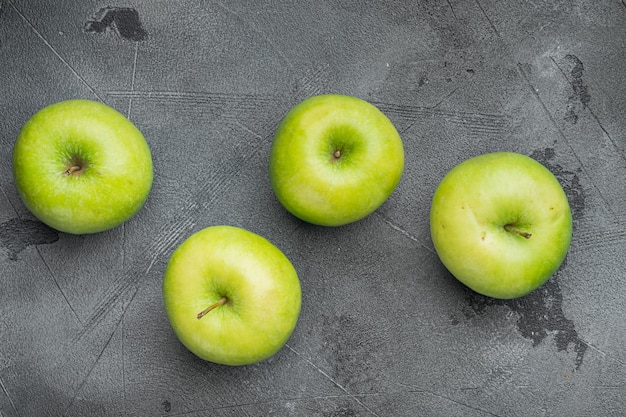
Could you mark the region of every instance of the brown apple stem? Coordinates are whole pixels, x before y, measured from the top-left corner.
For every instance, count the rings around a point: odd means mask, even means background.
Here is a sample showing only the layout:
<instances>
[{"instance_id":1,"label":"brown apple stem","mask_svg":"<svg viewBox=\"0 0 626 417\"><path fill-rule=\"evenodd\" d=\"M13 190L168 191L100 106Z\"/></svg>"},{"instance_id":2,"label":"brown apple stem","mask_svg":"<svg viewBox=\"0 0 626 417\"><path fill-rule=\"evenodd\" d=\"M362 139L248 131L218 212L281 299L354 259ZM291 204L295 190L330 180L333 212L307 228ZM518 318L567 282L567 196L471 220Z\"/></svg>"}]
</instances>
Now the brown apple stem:
<instances>
[{"instance_id":1,"label":"brown apple stem","mask_svg":"<svg viewBox=\"0 0 626 417\"><path fill-rule=\"evenodd\" d=\"M509 232L514 233L527 239L529 239L532 235L532 234L519 230L517 227L511 224L504 225L504 229Z\"/></svg>"},{"instance_id":2,"label":"brown apple stem","mask_svg":"<svg viewBox=\"0 0 626 417\"><path fill-rule=\"evenodd\" d=\"M335 159L339 159L340 158L342 154L340 150L336 150L333 155Z\"/></svg>"},{"instance_id":3,"label":"brown apple stem","mask_svg":"<svg viewBox=\"0 0 626 417\"><path fill-rule=\"evenodd\" d=\"M206 309L197 314L197 319L201 319L203 317L211 311L220 306L226 303L229 300L225 297L222 297L220 300L206 308Z\"/></svg>"},{"instance_id":4,"label":"brown apple stem","mask_svg":"<svg viewBox=\"0 0 626 417\"><path fill-rule=\"evenodd\" d=\"M81 170L81 166L77 165L71 165L64 173L64 174L66 177L77 171Z\"/></svg>"}]
</instances>

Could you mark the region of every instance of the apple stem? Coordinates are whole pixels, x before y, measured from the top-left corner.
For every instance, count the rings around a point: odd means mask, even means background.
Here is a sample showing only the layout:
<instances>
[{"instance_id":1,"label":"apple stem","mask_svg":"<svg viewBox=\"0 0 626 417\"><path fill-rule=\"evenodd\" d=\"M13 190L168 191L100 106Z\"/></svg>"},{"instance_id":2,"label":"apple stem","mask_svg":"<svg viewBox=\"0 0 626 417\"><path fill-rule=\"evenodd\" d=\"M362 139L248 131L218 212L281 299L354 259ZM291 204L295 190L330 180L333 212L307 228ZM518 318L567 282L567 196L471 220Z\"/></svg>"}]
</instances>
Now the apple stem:
<instances>
[{"instance_id":1,"label":"apple stem","mask_svg":"<svg viewBox=\"0 0 626 417\"><path fill-rule=\"evenodd\" d=\"M77 165L72 165L64 172L64 176L69 176L73 173L78 171L81 170L81 166Z\"/></svg>"},{"instance_id":2,"label":"apple stem","mask_svg":"<svg viewBox=\"0 0 626 417\"><path fill-rule=\"evenodd\" d=\"M208 307L199 313L197 315L197 319L201 319L203 317L211 311L220 306L224 304L229 300L225 297L225 296L220 299L220 300L213 304Z\"/></svg>"},{"instance_id":3,"label":"apple stem","mask_svg":"<svg viewBox=\"0 0 626 417\"><path fill-rule=\"evenodd\" d=\"M532 234L519 230L517 227L511 224L504 225L504 229L509 232L514 233L527 239L529 239L532 235Z\"/></svg>"},{"instance_id":4,"label":"apple stem","mask_svg":"<svg viewBox=\"0 0 626 417\"><path fill-rule=\"evenodd\" d=\"M339 159L341 156L342 155L341 150L336 150L333 155L335 159Z\"/></svg>"}]
</instances>

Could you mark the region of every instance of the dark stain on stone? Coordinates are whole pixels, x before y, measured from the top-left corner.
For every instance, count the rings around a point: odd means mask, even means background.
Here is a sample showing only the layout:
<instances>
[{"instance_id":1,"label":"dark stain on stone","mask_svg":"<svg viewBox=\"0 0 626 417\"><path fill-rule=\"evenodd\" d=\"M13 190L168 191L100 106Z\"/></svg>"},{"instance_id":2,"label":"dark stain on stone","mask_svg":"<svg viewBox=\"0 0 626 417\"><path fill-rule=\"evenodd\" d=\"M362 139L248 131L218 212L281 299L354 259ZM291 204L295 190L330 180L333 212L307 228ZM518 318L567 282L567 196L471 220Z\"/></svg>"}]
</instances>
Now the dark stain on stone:
<instances>
[{"instance_id":1,"label":"dark stain on stone","mask_svg":"<svg viewBox=\"0 0 626 417\"><path fill-rule=\"evenodd\" d=\"M84 28L86 32L97 33L102 33L112 29L122 38L134 41L142 41L146 38L147 33L143 28L137 11L133 8L119 7L104 7L94 14L92 20L87 21Z\"/></svg>"},{"instance_id":2,"label":"dark stain on stone","mask_svg":"<svg viewBox=\"0 0 626 417\"><path fill-rule=\"evenodd\" d=\"M53 243L59 240L59 232L38 221L24 219L14 218L0 224L0 247L7 249L11 260L16 260L18 254L28 246Z\"/></svg>"},{"instance_id":3,"label":"dark stain on stone","mask_svg":"<svg viewBox=\"0 0 626 417\"><path fill-rule=\"evenodd\" d=\"M565 120L573 124L577 122L579 112L587 107L587 106L591 100L591 97L588 91L588 87L584 83L582 78L584 68L582 63L579 58L572 54L568 54L564 58L571 67L570 74L572 78L571 85L572 83L573 94L568 99L566 111Z\"/></svg>"},{"instance_id":4,"label":"dark stain on stone","mask_svg":"<svg viewBox=\"0 0 626 417\"><path fill-rule=\"evenodd\" d=\"M474 35L468 25L460 25L457 21L446 16L439 10L429 10L426 14L428 17L428 22L430 25L439 36L445 50L466 51L474 46L475 42Z\"/></svg>"},{"instance_id":5,"label":"dark stain on stone","mask_svg":"<svg viewBox=\"0 0 626 417\"><path fill-rule=\"evenodd\" d=\"M556 346L558 351L567 351L571 345L576 355L574 362L576 371L582 365L587 348L586 344L579 338L573 322L565 317L562 308L562 294L558 283L559 277L558 271L554 276L549 279L545 284L525 297L509 300L502 300L486 297L467 289L467 304L469 309L464 312L467 319L485 313L491 306L505 306L518 315L517 326L518 330L522 336L532 341L533 348L538 346L549 334L553 334Z\"/></svg>"},{"instance_id":6,"label":"dark stain on stone","mask_svg":"<svg viewBox=\"0 0 626 417\"><path fill-rule=\"evenodd\" d=\"M571 346L576 354L574 363L576 371L581 366L588 346L579 338L573 322L565 316L562 307L563 298L559 284L559 272L567 261L567 257L560 269L547 282L537 289L524 297L508 300L501 300L483 296L466 288L467 308L464 312L466 319L484 314L488 309L494 306L505 306L518 315L517 326L518 330L522 336L532 341L533 348L538 345L549 335L553 333L557 351L568 351ZM574 218L579 218L585 206L585 198L576 173L565 169L554 162L556 152L551 148L547 148L542 151L534 151L531 157L544 165L555 175L562 185L568 197ZM453 325L458 324L458 320L451 316L450 321Z\"/></svg>"},{"instance_id":7,"label":"dark stain on stone","mask_svg":"<svg viewBox=\"0 0 626 417\"><path fill-rule=\"evenodd\" d=\"M161 403L164 412L169 413L171 410L171 403L167 400L166 400Z\"/></svg>"},{"instance_id":8,"label":"dark stain on stone","mask_svg":"<svg viewBox=\"0 0 626 417\"><path fill-rule=\"evenodd\" d=\"M332 374L335 379L341 381L342 385L349 388L354 387L362 392L375 387L375 383L369 372L372 355L372 345L377 343L371 339L371 328L354 316L346 315L338 316L324 316L322 320L324 326L327 330L324 343L328 350L333 368Z\"/></svg>"},{"instance_id":9,"label":"dark stain on stone","mask_svg":"<svg viewBox=\"0 0 626 417\"><path fill-rule=\"evenodd\" d=\"M577 222L582 216L585 209L585 195L582 187L580 183L578 174L581 170L573 171L565 169L560 165L554 162L555 156L555 150L552 148L547 148L543 150L536 150L529 156L541 163L552 172L561 184L568 198L574 222Z\"/></svg>"}]
</instances>

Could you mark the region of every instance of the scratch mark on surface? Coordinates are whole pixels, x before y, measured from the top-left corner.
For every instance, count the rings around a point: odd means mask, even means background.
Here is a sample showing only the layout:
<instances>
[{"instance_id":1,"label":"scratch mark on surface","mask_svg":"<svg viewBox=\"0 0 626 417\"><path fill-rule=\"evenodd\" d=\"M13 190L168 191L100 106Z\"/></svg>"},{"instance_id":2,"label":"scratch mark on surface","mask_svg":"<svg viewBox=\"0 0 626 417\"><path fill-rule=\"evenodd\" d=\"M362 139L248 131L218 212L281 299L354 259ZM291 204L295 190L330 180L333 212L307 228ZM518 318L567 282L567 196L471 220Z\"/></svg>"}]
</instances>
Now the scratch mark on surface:
<instances>
[{"instance_id":1,"label":"scratch mark on surface","mask_svg":"<svg viewBox=\"0 0 626 417\"><path fill-rule=\"evenodd\" d=\"M249 27L254 31L262 36L265 41L273 48L289 68L293 68L293 65L286 55L270 40L267 34L252 25L243 18L240 14L233 10L227 7L223 2L217 1L215 4L223 10L228 13L242 21L245 25Z\"/></svg>"},{"instance_id":2,"label":"scratch mark on surface","mask_svg":"<svg viewBox=\"0 0 626 417\"><path fill-rule=\"evenodd\" d=\"M229 410L229 409L281 403L300 402L323 400L346 399L354 399L354 395L345 394L343 395L324 395L306 396L271 400L253 401L215 407L209 409L205 408L179 412L175 413L168 413L167 415L173 417L180 417L190 415L206 414L220 410ZM428 394L438 398L446 400L462 406L468 409L479 411L484 414L496 417L501 417L501 416L480 408L471 406L445 396L425 390L417 388L409 387L409 389L400 391L391 392L391 394L420 393ZM390 393L378 392L366 393L356 395L361 398L368 397L383 397ZM347 414L331 414L334 415L349 415Z\"/></svg>"},{"instance_id":3,"label":"scratch mark on surface","mask_svg":"<svg viewBox=\"0 0 626 417\"><path fill-rule=\"evenodd\" d=\"M382 219L384 223L385 223L393 229L398 232L412 241L416 242L419 246L425 249L434 254L436 253L433 249L426 245L419 239L402 228L396 225L381 214L377 212L374 213Z\"/></svg>"},{"instance_id":4,"label":"scratch mark on surface","mask_svg":"<svg viewBox=\"0 0 626 417\"><path fill-rule=\"evenodd\" d=\"M92 328L96 326L105 316L105 314L109 309L119 298L127 286L119 285L116 280L111 286L112 290L102 298L100 303L96 307L94 312L92 313L83 326L82 331L77 334L74 340L78 340ZM128 284L129 286L133 284Z\"/></svg>"},{"instance_id":5,"label":"scratch mark on surface","mask_svg":"<svg viewBox=\"0 0 626 417\"><path fill-rule=\"evenodd\" d=\"M312 362L310 359L305 357L296 350L289 345L290 344L285 344L285 348L286 347L299 357L303 358L306 362L338 388L374 416L381 417L361 401L354 395L348 392L347 389L335 380L323 370Z\"/></svg>"},{"instance_id":6,"label":"scratch mark on surface","mask_svg":"<svg viewBox=\"0 0 626 417\"><path fill-rule=\"evenodd\" d=\"M436 104L432 106L432 109L436 109L437 108L444 102L449 98L453 96L461 87L461 85L458 85L452 90L441 98Z\"/></svg>"},{"instance_id":7,"label":"scratch mark on surface","mask_svg":"<svg viewBox=\"0 0 626 417\"><path fill-rule=\"evenodd\" d=\"M509 123L508 117L501 114L494 114L482 112L468 112L454 111L438 109L437 107L441 102L432 107L427 107L413 106L372 101L373 104L386 114L398 116L408 120L413 121L426 118L441 117L446 121L467 128L470 134L482 134L501 135L506 129ZM405 131L411 128L412 124L403 131Z\"/></svg>"},{"instance_id":8,"label":"scratch mark on surface","mask_svg":"<svg viewBox=\"0 0 626 417\"><path fill-rule=\"evenodd\" d=\"M478 0L475 0L475 4L476 3L487 20L491 28L501 41L503 40L501 35L488 15Z\"/></svg>"},{"instance_id":9,"label":"scratch mark on surface","mask_svg":"<svg viewBox=\"0 0 626 417\"><path fill-rule=\"evenodd\" d=\"M85 376L80 383L75 391L73 396L68 406L62 415L67 415L68 411L72 408L73 404L87 382L89 378L98 364L104 353L110 344L113 337L117 331L128 307L131 303L138 291L134 292L133 296L120 316L114 328L103 347L100 351L93 364Z\"/></svg>"},{"instance_id":10,"label":"scratch mark on surface","mask_svg":"<svg viewBox=\"0 0 626 417\"><path fill-rule=\"evenodd\" d=\"M460 405L469 409L470 409L481 412L494 417L503 417L498 414L493 413L484 409L478 407L470 406L470 405L454 399L443 395L432 392L422 390L421 392L425 392L435 397Z\"/></svg>"},{"instance_id":11,"label":"scratch mark on surface","mask_svg":"<svg viewBox=\"0 0 626 417\"><path fill-rule=\"evenodd\" d=\"M480 134L481 125L484 128L491 124L484 125L477 117L494 117L499 119L502 123L506 118L501 115L496 115L479 112L457 112L442 110L438 108L458 91L467 86L469 82L475 75L473 68L469 77L463 84L457 86L439 98L439 99L434 105L424 107L372 102L374 104L381 107L381 109L386 107L385 111L396 113L404 117L416 119L416 116L423 116L427 115L431 117L435 115L443 116L453 122L459 123L468 127L472 135ZM414 119L399 133L403 134L411 129L416 124ZM497 132L501 132L505 125L504 123L497 128ZM488 133L494 133L492 130Z\"/></svg>"},{"instance_id":12,"label":"scratch mark on surface","mask_svg":"<svg viewBox=\"0 0 626 417\"><path fill-rule=\"evenodd\" d=\"M19 417L21 415L20 414L17 409L14 402L13 401L1 377L0 378L0 387L4 393L16 415Z\"/></svg>"},{"instance_id":13,"label":"scratch mark on surface","mask_svg":"<svg viewBox=\"0 0 626 417\"><path fill-rule=\"evenodd\" d=\"M83 328L73 339L73 344L90 330L103 320L107 313L120 298L132 292L129 300L123 309L125 310L134 298L138 289L138 282L142 276L138 272L130 276L123 274L110 286L111 289L101 299L101 300L83 326Z\"/></svg>"},{"instance_id":14,"label":"scratch mark on surface","mask_svg":"<svg viewBox=\"0 0 626 417\"><path fill-rule=\"evenodd\" d=\"M138 43L135 43L135 47L133 63L132 67L131 84L130 89L131 93L134 92L135 85L136 73L138 54ZM128 99L128 105L127 118L130 119L131 117L131 113L133 101L133 95L131 95Z\"/></svg>"},{"instance_id":15,"label":"scratch mark on surface","mask_svg":"<svg viewBox=\"0 0 626 417\"><path fill-rule=\"evenodd\" d=\"M527 86L539 104L546 115L565 143L570 149L587 178L591 178L591 177L586 169L579 156L575 151L562 130L539 95L536 89L533 85L525 72L521 63L516 64L520 73ZM607 209L610 212L614 219L618 218L616 214L608 203L604 196L600 191L594 181L589 181L594 188Z\"/></svg>"},{"instance_id":16,"label":"scratch mark on surface","mask_svg":"<svg viewBox=\"0 0 626 417\"><path fill-rule=\"evenodd\" d=\"M603 125L599 119L599 118L592 109L589 109L590 113L599 126L600 128L607 137L612 144L616 150L624 160L626 160L626 156L624 154L622 150L617 144L613 138L606 129Z\"/></svg>"},{"instance_id":17,"label":"scratch mark on surface","mask_svg":"<svg viewBox=\"0 0 626 417\"><path fill-rule=\"evenodd\" d=\"M177 221L169 224L166 229L162 229L158 236L146 250L147 253L150 253L151 260L145 272L146 276L149 273L153 266L163 253L173 247L176 243L180 241L184 234L188 231L192 229L195 224L191 215L188 215L191 211L188 205L185 210L181 210L181 215L182 221Z\"/></svg>"},{"instance_id":18,"label":"scratch mark on surface","mask_svg":"<svg viewBox=\"0 0 626 417\"><path fill-rule=\"evenodd\" d=\"M324 63L307 69L307 70L303 77L296 80L295 89L299 94L305 98L323 93L328 90L327 84L329 65L328 63Z\"/></svg>"},{"instance_id":19,"label":"scratch mark on surface","mask_svg":"<svg viewBox=\"0 0 626 417\"><path fill-rule=\"evenodd\" d=\"M129 98L147 100L179 106L183 105L193 107L199 106L215 110L219 110L225 107L241 110L258 110L259 107L265 105L275 105L278 98L271 96L265 96L250 94L241 94L210 92L161 91L142 91L135 90L131 91L105 91L104 95L114 98Z\"/></svg>"},{"instance_id":20,"label":"scratch mark on surface","mask_svg":"<svg viewBox=\"0 0 626 417\"><path fill-rule=\"evenodd\" d=\"M622 159L626 160L626 155L624 155L623 151L618 145L603 125L599 118L590 106L589 99L583 102L585 107L609 140L614 148ZM550 56L550 59L555 66L572 87L572 88L576 90L576 86L570 79L564 70L557 62L554 57Z\"/></svg>"},{"instance_id":21,"label":"scratch mark on surface","mask_svg":"<svg viewBox=\"0 0 626 417\"><path fill-rule=\"evenodd\" d=\"M110 286L106 294L102 296L99 302L96 306L94 310L84 324L82 329L73 339L73 343L80 339L89 331L102 321L115 303L122 299L123 311L127 307L134 298L140 282L144 276L137 271L131 274L121 274ZM130 298L130 301L124 301L126 298Z\"/></svg>"},{"instance_id":22,"label":"scratch mark on surface","mask_svg":"<svg viewBox=\"0 0 626 417\"><path fill-rule=\"evenodd\" d=\"M245 402L239 402L235 404L230 404L209 408L198 409L173 413L167 413L167 416L174 417L180 417L190 415L209 415L218 410L225 410L262 405L266 405L280 403L300 402L309 401L343 399L353 399L353 395L347 394L342 395L325 395L307 396L287 398L265 400ZM358 397L375 397L385 395L380 393L369 393L365 394L359 394Z\"/></svg>"},{"instance_id":23,"label":"scratch mark on surface","mask_svg":"<svg viewBox=\"0 0 626 417\"><path fill-rule=\"evenodd\" d=\"M67 297L67 296L59 284L57 280L50 267L43 256L39 248L36 246L36 250L50 277L59 291L69 308L78 323L82 325L82 322L80 318Z\"/></svg>"},{"instance_id":24,"label":"scratch mark on surface","mask_svg":"<svg viewBox=\"0 0 626 417\"><path fill-rule=\"evenodd\" d=\"M440 399L454 403L461 406L472 410L481 412L494 417L503 417L499 415L478 407L472 406L463 402L454 399L436 392L419 387L414 387L410 385L400 383L399 385L409 388L409 393L420 393L427 394ZM461 390L473 390L477 388L464 388Z\"/></svg>"},{"instance_id":25,"label":"scratch mark on surface","mask_svg":"<svg viewBox=\"0 0 626 417\"><path fill-rule=\"evenodd\" d=\"M581 228L574 234L573 238L576 242L576 245L572 245L570 249L571 253L584 252L592 248L598 249L610 246L615 246L624 245L626 242L626 230L623 225L619 223L614 223L609 228L601 227L589 227ZM598 236L602 236L602 239L598 240Z\"/></svg>"},{"instance_id":26,"label":"scratch mark on surface","mask_svg":"<svg viewBox=\"0 0 626 417\"><path fill-rule=\"evenodd\" d=\"M453 7L450 1L451 0L446 0L448 5L449 6L453 16L455 20L458 20Z\"/></svg>"},{"instance_id":27,"label":"scratch mark on surface","mask_svg":"<svg viewBox=\"0 0 626 417\"><path fill-rule=\"evenodd\" d=\"M605 352L592 344L584 340L580 339L579 340L584 344L604 357L608 358L615 361L616 362L621 366L626 366L626 362L625 362L618 358L611 355L609 355Z\"/></svg>"},{"instance_id":28,"label":"scratch mark on surface","mask_svg":"<svg viewBox=\"0 0 626 417\"><path fill-rule=\"evenodd\" d=\"M13 9L38 37L53 53L71 72L81 83L87 87L90 91L99 101L104 102L96 91L61 55L48 41L36 28L16 6L10 3Z\"/></svg>"},{"instance_id":29,"label":"scratch mark on surface","mask_svg":"<svg viewBox=\"0 0 626 417\"><path fill-rule=\"evenodd\" d=\"M126 397L127 393L126 378L126 372L125 349L125 334L124 317L125 311L124 311L120 322L121 340L121 345L122 367L122 402L123 416L127 416L127 412ZM132 299L131 297L131 302L134 298L134 294ZM130 302L127 307L130 306Z\"/></svg>"},{"instance_id":30,"label":"scratch mark on surface","mask_svg":"<svg viewBox=\"0 0 626 417\"><path fill-rule=\"evenodd\" d=\"M235 123L244 130L254 136L259 139L263 139L262 135L254 131L250 128L237 119L235 122Z\"/></svg>"},{"instance_id":31,"label":"scratch mark on surface","mask_svg":"<svg viewBox=\"0 0 626 417\"><path fill-rule=\"evenodd\" d=\"M232 161L228 164L222 164L217 170L213 171L208 181L200 187L200 195L210 195L205 204L212 204L222 193L228 185L232 177L232 173L231 168L234 167L238 170L247 164L257 152L260 148L261 144L265 143L271 139L272 135L258 141L246 149L241 149L241 144L236 144L230 153L228 160Z\"/></svg>"}]
</instances>

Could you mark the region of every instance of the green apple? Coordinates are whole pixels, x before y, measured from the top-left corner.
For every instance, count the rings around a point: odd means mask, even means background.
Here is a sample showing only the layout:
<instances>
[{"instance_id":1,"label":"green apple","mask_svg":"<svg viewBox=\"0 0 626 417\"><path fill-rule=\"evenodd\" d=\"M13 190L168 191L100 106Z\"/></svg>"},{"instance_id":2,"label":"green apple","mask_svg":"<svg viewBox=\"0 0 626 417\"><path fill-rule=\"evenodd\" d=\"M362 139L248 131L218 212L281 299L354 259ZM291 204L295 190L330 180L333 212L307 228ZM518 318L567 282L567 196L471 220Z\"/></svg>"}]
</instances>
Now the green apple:
<instances>
[{"instance_id":1,"label":"green apple","mask_svg":"<svg viewBox=\"0 0 626 417\"><path fill-rule=\"evenodd\" d=\"M311 97L299 103L288 112L277 129L271 148L269 165L271 185L278 199L287 210L300 219L317 225L338 226L362 219L377 209L393 192L400 180L404 166L404 153L402 141L392 122L375 106L364 100L349 96L328 94Z\"/></svg>"},{"instance_id":2,"label":"green apple","mask_svg":"<svg viewBox=\"0 0 626 417\"><path fill-rule=\"evenodd\" d=\"M244 365L258 362L274 355L285 344L295 327L301 309L301 290L299 280L293 265L279 249L263 237L243 229L230 226L211 226L193 234L174 251L167 266L162 286L165 309L172 328L181 342L198 357L211 362L228 365Z\"/></svg>"},{"instance_id":3,"label":"green apple","mask_svg":"<svg viewBox=\"0 0 626 417\"><path fill-rule=\"evenodd\" d=\"M121 224L133 216L143 207L152 186L153 168L150 150L141 132L124 116L109 106L90 100L69 100L53 104L40 110L25 123L13 148L13 174L16 187L25 205L38 219L57 230L74 234L94 233L110 229Z\"/></svg>"},{"instance_id":4,"label":"green apple","mask_svg":"<svg viewBox=\"0 0 626 417\"><path fill-rule=\"evenodd\" d=\"M478 156L462 162L445 175L434 194L430 214L431 237L437 253L445 267L461 282L478 293L495 298L506 299L524 296L540 286L556 272L566 255L570 244L572 232L572 218L568 200L559 182L549 170L538 162L524 155L510 152L497 152Z\"/></svg>"}]
</instances>

